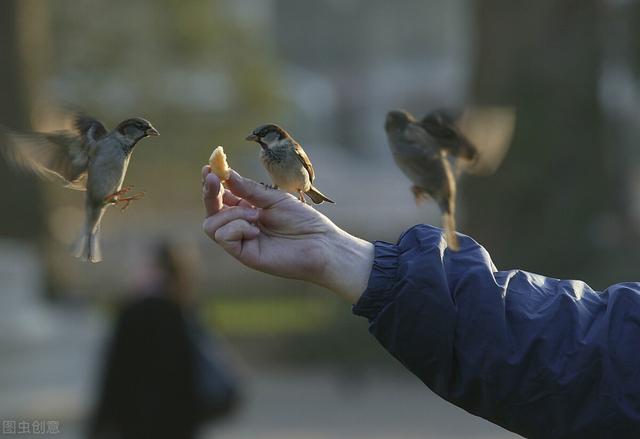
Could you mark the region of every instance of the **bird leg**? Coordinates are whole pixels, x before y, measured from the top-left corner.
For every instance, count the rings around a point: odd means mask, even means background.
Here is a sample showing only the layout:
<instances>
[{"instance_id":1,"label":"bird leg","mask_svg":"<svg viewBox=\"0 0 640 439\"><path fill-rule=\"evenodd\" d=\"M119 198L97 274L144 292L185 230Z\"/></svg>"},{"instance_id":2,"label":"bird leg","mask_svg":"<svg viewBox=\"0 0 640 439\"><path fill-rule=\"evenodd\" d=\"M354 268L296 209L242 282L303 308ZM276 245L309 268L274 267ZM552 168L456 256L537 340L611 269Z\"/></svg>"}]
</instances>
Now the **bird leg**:
<instances>
[{"instance_id":1,"label":"bird leg","mask_svg":"<svg viewBox=\"0 0 640 439\"><path fill-rule=\"evenodd\" d=\"M300 190L297 192L299 193L299 197L298 197L301 202L305 204L306 204L306 202L304 196L304 192Z\"/></svg>"},{"instance_id":2,"label":"bird leg","mask_svg":"<svg viewBox=\"0 0 640 439\"><path fill-rule=\"evenodd\" d=\"M268 189L278 189L278 186L276 185L269 185L262 182L260 182L261 185Z\"/></svg>"}]
</instances>

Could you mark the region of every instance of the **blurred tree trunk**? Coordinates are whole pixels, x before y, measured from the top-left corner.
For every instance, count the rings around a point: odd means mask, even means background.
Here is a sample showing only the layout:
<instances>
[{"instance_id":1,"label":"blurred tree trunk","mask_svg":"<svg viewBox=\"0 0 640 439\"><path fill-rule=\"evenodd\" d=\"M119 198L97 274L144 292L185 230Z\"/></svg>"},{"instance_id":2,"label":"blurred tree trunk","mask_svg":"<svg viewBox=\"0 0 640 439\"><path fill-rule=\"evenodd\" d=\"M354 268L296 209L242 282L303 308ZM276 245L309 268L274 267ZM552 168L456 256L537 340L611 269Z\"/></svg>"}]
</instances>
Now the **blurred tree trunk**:
<instances>
[{"instance_id":1,"label":"blurred tree trunk","mask_svg":"<svg viewBox=\"0 0 640 439\"><path fill-rule=\"evenodd\" d=\"M476 5L476 41L474 81L472 87L475 103L516 105L518 118L514 142L500 170L489 178L469 178L462 186L462 204L464 208L463 230L487 246L500 269L520 268L562 278L581 278L599 284L611 280L605 262L607 245L614 241L615 227L610 227L610 214L614 210L615 174L608 149L614 146L604 142L602 136L603 119L598 105L599 53L599 2L595 0L539 0L535 2L507 0L477 0Z\"/></svg>"},{"instance_id":2,"label":"blurred tree trunk","mask_svg":"<svg viewBox=\"0 0 640 439\"><path fill-rule=\"evenodd\" d=\"M30 102L29 85L25 79L27 76L25 58L38 56L37 52L25 53L28 29L25 24L37 27L40 23L20 19L20 0L2 0L0 4L0 97L0 124L19 129L29 129ZM2 203L3 213L0 217L0 237L6 237L26 239L36 243L45 231L45 219L42 193L38 182L34 177L15 170L0 158L0 185L2 189Z\"/></svg>"},{"instance_id":3,"label":"blurred tree trunk","mask_svg":"<svg viewBox=\"0 0 640 439\"><path fill-rule=\"evenodd\" d=\"M615 203L615 214L611 215L611 223L619 229L616 245L611 247L607 253L613 276L623 280L638 280L638 271L637 262L640 258L640 156L640 151L637 146L640 133L640 51L638 23L640 19L640 3L608 0L603 3L601 18L601 33L602 63L600 85L602 106L606 124L604 134L615 167L616 191L612 196Z\"/></svg>"}]
</instances>

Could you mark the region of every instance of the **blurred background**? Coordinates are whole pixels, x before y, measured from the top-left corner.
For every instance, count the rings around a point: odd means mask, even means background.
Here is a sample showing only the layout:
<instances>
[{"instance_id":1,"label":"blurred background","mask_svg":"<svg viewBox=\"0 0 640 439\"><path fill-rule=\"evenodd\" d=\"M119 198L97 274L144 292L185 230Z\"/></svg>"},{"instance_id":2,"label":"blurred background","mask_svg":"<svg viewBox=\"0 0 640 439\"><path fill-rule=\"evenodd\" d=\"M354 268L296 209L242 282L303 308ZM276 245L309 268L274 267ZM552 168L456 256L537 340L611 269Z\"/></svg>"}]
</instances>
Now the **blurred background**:
<instances>
[{"instance_id":1,"label":"blurred background","mask_svg":"<svg viewBox=\"0 0 640 439\"><path fill-rule=\"evenodd\" d=\"M83 194L35 179L0 161L0 185L4 196L0 221L0 420L59 421L57 437L82 438L98 397L104 354L120 304L139 293L155 243L168 239L194 251L193 278L199 318L222 338L242 385L242 402L232 417L203 430L202 438L414 438L511 437L515 436L438 399L369 337L366 322L351 315L349 305L312 285L274 278L245 269L208 241L201 231L200 170L214 146L224 145L232 168L259 181L269 181L258 161L257 146L242 139L259 123L278 122L306 147L317 171L317 185L337 203L318 207L346 230L365 239L393 241L410 226L425 222L440 225L435 205L415 206L408 182L392 162L383 128L385 112L400 107L419 115L433 108L479 104L515 106L518 118L512 147L497 174L489 177L463 177L459 190L460 230L487 246L499 269L519 268L556 277L582 279L599 290L614 282L638 280L637 262L640 255L640 82L640 2L633 0L492 0L366 1L222 0L86 1L2 0L0 4L0 124L22 130L56 130L55 108L69 104L113 126L126 117L145 116L161 131L161 137L140 142L125 181L147 194L124 213L110 208L101 227L105 262L93 265L78 262L68 252L82 224Z\"/></svg>"}]
</instances>

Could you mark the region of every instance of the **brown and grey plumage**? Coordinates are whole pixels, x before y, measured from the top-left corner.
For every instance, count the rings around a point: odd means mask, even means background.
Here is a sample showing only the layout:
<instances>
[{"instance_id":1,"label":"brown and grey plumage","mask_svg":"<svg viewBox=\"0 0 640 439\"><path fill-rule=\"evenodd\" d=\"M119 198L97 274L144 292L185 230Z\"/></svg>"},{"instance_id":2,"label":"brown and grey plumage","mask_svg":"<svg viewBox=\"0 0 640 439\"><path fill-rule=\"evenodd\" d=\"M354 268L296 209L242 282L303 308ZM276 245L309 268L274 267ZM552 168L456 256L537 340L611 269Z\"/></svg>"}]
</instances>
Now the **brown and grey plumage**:
<instances>
[{"instance_id":1,"label":"brown and grey plumage","mask_svg":"<svg viewBox=\"0 0 640 439\"><path fill-rule=\"evenodd\" d=\"M418 121L408 112L399 110L389 112L386 119L385 128L390 146L395 162L413 183L412 190L417 202L431 197L437 202L442 213L446 239L451 250L459 250L459 245L455 232L455 214L457 185L456 178L462 171L477 174L487 174L496 170L508 148L515 121L515 114L512 109L503 107L478 107L468 109L457 117L444 110L436 110L426 115L422 120Z\"/></svg>"},{"instance_id":2,"label":"brown and grey plumage","mask_svg":"<svg viewBox=\"0 0 640 439\"><path fill-rule=\"evenodd\" d=\"M14 163L43 177L59 180L68 188L86 191L86 215L85 228L76 247L75 255L87 261L96 262L101 261L101 255L98 234L101 220L108 206L122 202L128 203L138 197L121 197L129 189L122 186L133 148L140 139L152 135L159 135L158 131L147 121L141 118L134 118L123 121L112 131L108 133L102 122L85 115L79 114L74 116L72 129L48 133L22 133L0 127L0 142L4 153Z\"/></svg>"},{"instance_id":3,"label":"brown and grey plumage","mask_svg":"<svg viewBox=\"0 0 640 439\"><path fill-rule=\"evenodd\" d=\"M429 113L420 121L420 125L426 130L429 135L435 139L440 148L444 149L450 156L467 160L473 162L478 156L478 152L475 145L469 140L456 124L456 117L450 113L444 110L436 110Z\"/></svg>"},{"instance_id":4,"label":"brown and grey plumage","mask_svg":"<svg viewBox=\"0 0 640 439\"><path fill-rule=\"evenodd\" d=\"M314 169L309 158L302 147L282 128L274 124L265 124L256 128L245 140L257 142L261 147L260 159L262 163L268 172L275 187L296 194L301 201L305 203L304 193L317 205L325 201L331 203L335 203L317 189L313 184L315 177Z\"/></svg>"},{"instance_id":5,"label":"brown and grey plumage","mask_svg":"<svg viewBox=\"0 0 640 439\"><path fill-rule=\"evenodd\" d=\"M397 165L413 183L412 191L417 202L431 198L436 201L441 210L447 243L451 249L458 250L459 246L455 231L455 211L456 181L445 151L413 116L405 111L390 111L387 116L385 126L390 148L394 159Z\"/></svg>"}]
</instances>

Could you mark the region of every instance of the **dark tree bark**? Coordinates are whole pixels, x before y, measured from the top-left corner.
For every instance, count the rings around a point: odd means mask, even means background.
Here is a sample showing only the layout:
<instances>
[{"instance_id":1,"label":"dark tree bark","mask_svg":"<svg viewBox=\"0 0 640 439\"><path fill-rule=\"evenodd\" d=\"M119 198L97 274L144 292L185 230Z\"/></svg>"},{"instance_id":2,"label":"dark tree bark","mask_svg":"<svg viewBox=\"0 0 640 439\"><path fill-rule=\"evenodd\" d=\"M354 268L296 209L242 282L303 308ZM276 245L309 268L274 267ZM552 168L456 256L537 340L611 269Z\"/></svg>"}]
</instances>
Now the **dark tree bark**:
<instances>
[{"instance_id":1,"label":"dark tree bark","mask_svg":"<svg viewBox=\"0 0 640 439\"><path fill-rule=\"evenodd\" d=\"M19 0L2 0L0 4L0 97L0 124L17 129L28 129L30 108L24 60L29 56L37 56L32 53L24 53L25 46L23 35L30 30L21 28L27 22L19 19ZM0 158L0 187L2 191L2 215L0 215L0 237L10 237L36 241L41 237L45 229L43 198L39 183L34 177L18 171ZM37 23L29 24L37 27Z\"/></svg>"},{"instance_id":2,"label":"dark tree bark","mask_svg":"<svg viewBox=\"0 0 640 439\"><path fill-rule=\"evenodd\" d=\"M615 207L614 198L616 191L615 174L609 152L613 146L602 140L603 119L598 104L599 53L598 2L594 0L543 0L534 2L506 0L478 0L476 4L476 55L473 88L474 101L481 104L516 105L518 121L513 145L499 171L489 178L469 178L462 184L463 231L469 233L490 249L499 267L504 269L516 267L558 277L578 278L598 282L608 281L610 276L603 263L612 232L607 220Z\"/></svg>"}]
</instances>

